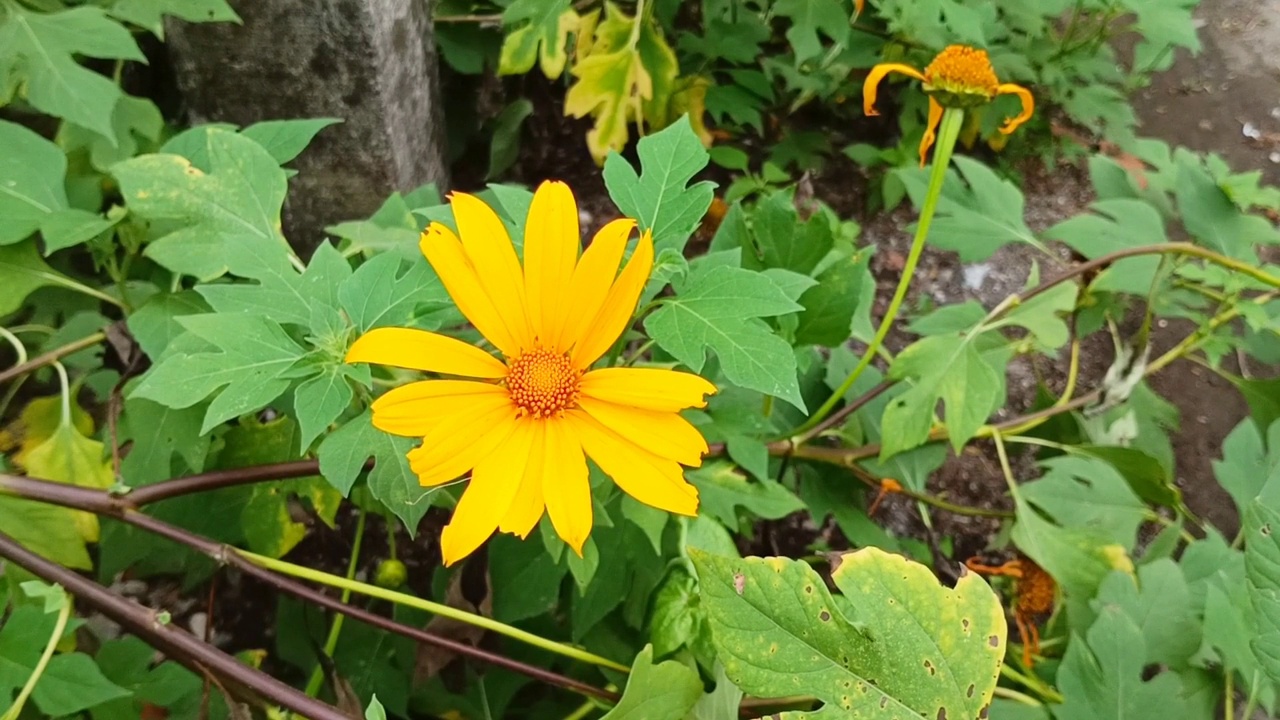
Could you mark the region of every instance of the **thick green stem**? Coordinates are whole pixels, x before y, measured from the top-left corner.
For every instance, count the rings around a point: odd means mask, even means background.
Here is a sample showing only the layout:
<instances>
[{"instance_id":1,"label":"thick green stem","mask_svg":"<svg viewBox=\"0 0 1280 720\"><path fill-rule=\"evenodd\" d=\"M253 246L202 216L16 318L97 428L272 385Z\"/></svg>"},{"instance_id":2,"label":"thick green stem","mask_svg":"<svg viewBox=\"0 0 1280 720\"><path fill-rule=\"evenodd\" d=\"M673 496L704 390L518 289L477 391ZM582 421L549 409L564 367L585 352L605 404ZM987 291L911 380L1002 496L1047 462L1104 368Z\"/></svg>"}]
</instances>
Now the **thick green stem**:
<instances>
[{"instance_id":1,"label":"thick green stem","mask_svg":"<svg viewBox=\"0 0 1280 720\"><path fill-rule=\"evenodd\" d=\"M359 513L346 575L346 580L353 580L359 563L359 558L365 529L366 511L362 508ZM342 613L335 613L331 625L324 647L325 656L332 657L336 650L339 637L345 617ZM305 692L309 697L317 697L324 681L324 673L322 664L317 664L310 677ZM341 601L345 604L349 603L352 592L350 588L343 588L341 595Z\"/></svg>"},{"instance_id":2,"label":"thick green stem","mask_svg":"<svg viewBox=\"0 0 1280 720\"><path fill-rule=\"evenodd\" d=\"M550 640L493 619L471 613L446 605L374 585L353 580L246 551L236 551L239 555L255 565L287 575L385 600L397 604L418 609L461 622L508 637L562 656L628 674L631 668L581 649Z\"/></svg>"},{"instance_id":3,"label":"thick green stem","mask_svg":"<svg viewBox=\"0 0 1280 720\"><path fill-rule=\"evenodd\" d=\"M808 439L807 433L819 424L831 412L874 359L889 332L905 298L917 265L922 254L941 192L952 153L963 123L964 110L947 108L940 124L930 180L911 247L898 284L889 306L871 343L854 369L821 407L793 433L793 442L800 443Z\"/></svg>"}]
</instances>

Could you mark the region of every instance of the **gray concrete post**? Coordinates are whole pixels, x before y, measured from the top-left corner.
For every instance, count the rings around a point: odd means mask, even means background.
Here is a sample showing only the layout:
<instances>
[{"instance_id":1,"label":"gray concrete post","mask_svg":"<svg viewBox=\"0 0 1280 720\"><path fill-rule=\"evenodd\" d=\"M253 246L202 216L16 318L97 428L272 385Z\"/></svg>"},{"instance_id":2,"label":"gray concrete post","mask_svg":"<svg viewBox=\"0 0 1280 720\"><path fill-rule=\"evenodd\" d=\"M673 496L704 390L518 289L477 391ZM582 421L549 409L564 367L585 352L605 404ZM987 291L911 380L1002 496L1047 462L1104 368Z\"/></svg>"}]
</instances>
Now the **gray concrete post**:
<instances>
[{"instance_id":1,"label":"gray concrete post","mask_svg":"<svg viewBox=\"0 0 1280 720\"><path fill-rule=\"evenodd\" d=\"M439 94L438 64L428 0L229 0L244 24L168 22L166 29L169 50L182 100L192 123L221 121L245 126L262 120L336 116L345 122L324 129L301 156L291 163L300 173L291 180L283 218L285 234L298 251L308 254L323 238L323 227L338 221L368 217L392 191L406 191L433 180L444 190L448 181L444 131Z\"/></svg>"}]
</instances>

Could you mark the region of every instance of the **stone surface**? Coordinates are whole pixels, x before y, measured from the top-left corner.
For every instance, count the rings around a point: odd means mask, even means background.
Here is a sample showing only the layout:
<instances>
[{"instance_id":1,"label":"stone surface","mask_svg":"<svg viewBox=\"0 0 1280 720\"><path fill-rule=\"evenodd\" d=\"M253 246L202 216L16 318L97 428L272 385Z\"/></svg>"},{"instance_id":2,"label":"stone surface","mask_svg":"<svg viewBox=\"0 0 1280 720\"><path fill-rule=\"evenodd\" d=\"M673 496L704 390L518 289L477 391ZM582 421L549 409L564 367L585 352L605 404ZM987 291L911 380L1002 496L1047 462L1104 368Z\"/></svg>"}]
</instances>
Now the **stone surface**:
<instances>
[{"instance_id":1,"label":"stone surface","mask_svg":"<svg viewBox=\"0 0 1280 720\"><path fill-rule=\"evenodd\" d=\"M429 0L230 0L244 24L188 24L172 21L167 27L169 52L190 123L221 121L242 126L269 119L337 117L345 122L322 130L305 152L290 164L300 172L292 180L283 218L285 234L299 251L307 254L322 241L326 224L370 216L392 191L406 191L430 181L447 188L443 122L439 94L438 62L431 25Z\"/></svg>"}]
</instances>

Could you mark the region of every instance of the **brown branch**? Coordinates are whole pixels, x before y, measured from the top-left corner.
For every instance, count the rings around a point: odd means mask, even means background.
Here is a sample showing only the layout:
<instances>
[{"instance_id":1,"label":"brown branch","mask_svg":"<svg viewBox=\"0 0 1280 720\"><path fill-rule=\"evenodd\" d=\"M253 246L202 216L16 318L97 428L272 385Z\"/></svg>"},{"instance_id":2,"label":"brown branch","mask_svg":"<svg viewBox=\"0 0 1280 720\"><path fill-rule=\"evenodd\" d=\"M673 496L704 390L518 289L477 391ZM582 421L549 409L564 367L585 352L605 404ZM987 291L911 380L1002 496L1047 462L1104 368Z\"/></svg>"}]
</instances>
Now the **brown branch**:
<instances>
[{"instance_id":1,"label":"brown branch","mask_svg":"<svg viewBox=\"0 0 1280 720\"><path fill-rule=\"evenodd\" d=\"M586 695L616 702L619 695L565 676L403 624L330 597L303 584L256 565L241 555L233 548L164 522L121 504L120 499L103 491L30 478L0 474L0 493L110 516L185 546L222 564L234 567L278 590L348 616L355 620L482 662L523 674L533 679Z\"/></svg>"},{"instance_id":2,"label":"brown branch","mask_svg":"<svg viewBox=\"0 0 1280 720\"><path fill-rule=\"evenodd\" d=\"M319 470L318 459L304 459L295 461L213 471L182 477L132 489L127 494L119 496L124 502L124 506L136 508L175 497L200 492L204 492L243 484L304 477L317 474ZM365 464L365 469L372 469L372 459Z\"/></svg>"},{"instance_id":3,"label":"brown branch","mask_svg":"<svg viewBox=\"0 0 1280 720\"><path fill-rule=\"evenodd\" d=\"M286 709L310 720L351 720L348 716L334 707L312 698L264 673L240 662L177 627L164 623L155 611L115 594L98 584L62 566L28 550L9 535L0 531L0 557L49 582L56 583L97 611L129 630L169 657L198 674L209 672L219 675L227 681L230 689L236 696L257 703L266 702Z\"/></svg>"},{"instance_id":4,"label":"brown branch","mask_svg":"<svg viewBox=\"0 0 1280 720\"><path fill-rule=\"evenodd\" d=\"M66 356L97 344L106 339L106 333L98 332L49 351L25 362L0 372L0 384L45 366L50 365Z\"/></svg>"}]
</instances>

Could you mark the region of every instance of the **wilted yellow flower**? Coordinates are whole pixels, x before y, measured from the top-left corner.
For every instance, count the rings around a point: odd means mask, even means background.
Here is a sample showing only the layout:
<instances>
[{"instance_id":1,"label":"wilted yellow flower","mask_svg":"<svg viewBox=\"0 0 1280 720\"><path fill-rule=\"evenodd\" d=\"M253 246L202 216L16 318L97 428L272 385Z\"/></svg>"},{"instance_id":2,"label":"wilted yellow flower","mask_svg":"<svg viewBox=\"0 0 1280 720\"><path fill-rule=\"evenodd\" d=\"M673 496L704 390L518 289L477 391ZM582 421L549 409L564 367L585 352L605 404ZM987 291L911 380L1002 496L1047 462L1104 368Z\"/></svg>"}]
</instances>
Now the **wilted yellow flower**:
<instances>
[{"instance_id":1,"label":"wilted yellow flower","mask_svg":"<svg viewBox=\"0 0 1280 720\"><path fill-rule=\"evenodd\" d=\"M678 414L683 408L702 407L715 386L697 375L665 369L615 368L589 370L628 327L652 266L654 251L649 232L643 233L629 262L618 272L635 220L617 219L600 230L580 258L578 207L568 186L549 181L538 188L528 212L521 265L503 222L492 209L471 194L454 193L450 199L459 234L436 222L421 235L421 249L461 311L502 355L501 359L461 340L417 329L382 328L369 331L353 344L345 360L383 364L470 379L439 379L416 382L388 391L374 402L372 423L382 431L424 440L407 457L422 486L438 486L471 472L470 482L440 540L446 565L473 553L496 529L527 537L546 510L558 534L580 555L593 523L586 457L590 457L622 490L643 503L677 514L696 515L699 493L684 479L681 465L698 466L708 447L700 432Z\"/></svg>"},{"instance_id":2,"label":"wilted yellow flower","mask_svg":"<svg viewBox=\"0 0 1280 720\"><path fill-rule=\"evenodd\" d=\"M878 85L888 73L898 72L923 81L925 91L929 96L929 112L926 130L920 146L921 166L925 164L928 151L936 139L936 131L946 107L965 109L987 104L1000 94L1015 94L1022 102L1022 111L1017 116L1007 119L1000 129L1002 134L1009 134L1033 115L1034 99L1027 89L1016 84L999 82L986 51L960 45L951 45L940 52L922 73L911 66L897 63L876 64L870 71L864 84L864 113L869 116L879 115L874 107Z\"/></svg>"}]
</instances>

